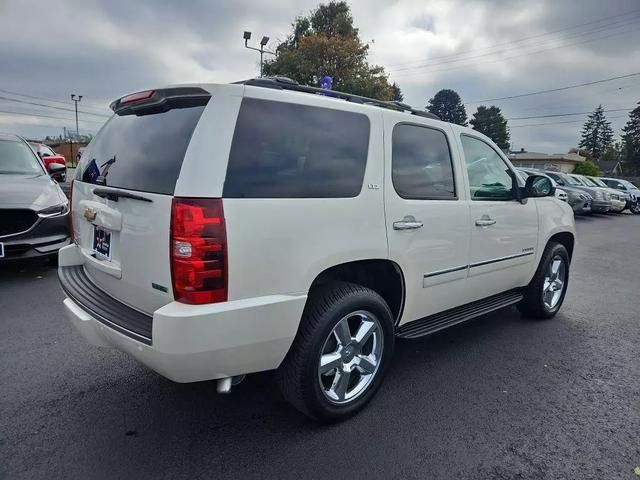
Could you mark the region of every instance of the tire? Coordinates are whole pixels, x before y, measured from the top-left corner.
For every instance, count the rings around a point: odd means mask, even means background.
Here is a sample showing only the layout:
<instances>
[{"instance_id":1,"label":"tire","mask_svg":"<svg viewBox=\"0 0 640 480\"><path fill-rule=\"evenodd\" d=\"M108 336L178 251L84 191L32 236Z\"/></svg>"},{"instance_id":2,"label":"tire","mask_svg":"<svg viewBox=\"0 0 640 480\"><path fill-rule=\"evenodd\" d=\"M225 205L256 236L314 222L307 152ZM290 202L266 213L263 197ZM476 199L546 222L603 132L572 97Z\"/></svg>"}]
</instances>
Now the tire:
<instances>
[{"instance_id":1,"label":"tire","mask_svg":"<svg viewBox=\"0 0 640 480\"><path fill-rule=\"evenodd\" d=\"M566 248L561 244L551 241L546 247L537 270L532 280L524 292L524 298L518 306L521 313L526 317L537 319L549 319L556 315L563 303L569 283L570 261ZM554 281L551 264L558 265L558 270L565 273L561 279L562 274L558 274ZM562 284L560 291L558 288L558 278ZM559 295L554 295L559 291Z\"/></svg>"},{"instance_id":2,"label":"tire","mask_svg":"<svg viewBox=\"0 0 640 480\"><path fill-rule=\"evenodd\" d=\"M372 398L380 386L393 354L395 335L391 310L382 297L372 290L352 283L338 282L311 291L296 337L287 355L277 372L278 383L285 399L301 412L318 421L332 423L346 419L360 411ZM357 342L358 335L368 329L372 331L365 342ZM328 360L323 374L320 370L321 356ZM344 330L345 323L349 330ZM337 368L329 369L334 364Z\"/></svg>"},{"instance_id":3,"label":"tire","mask_svg":"<svg viewBox=\"0 0 640 480\"><path fill-rule=\"evenodd\" d=\"M629 209L634 214L640 214L640 202L636 202L631 205Z\"/></svg>"}]
</instances>

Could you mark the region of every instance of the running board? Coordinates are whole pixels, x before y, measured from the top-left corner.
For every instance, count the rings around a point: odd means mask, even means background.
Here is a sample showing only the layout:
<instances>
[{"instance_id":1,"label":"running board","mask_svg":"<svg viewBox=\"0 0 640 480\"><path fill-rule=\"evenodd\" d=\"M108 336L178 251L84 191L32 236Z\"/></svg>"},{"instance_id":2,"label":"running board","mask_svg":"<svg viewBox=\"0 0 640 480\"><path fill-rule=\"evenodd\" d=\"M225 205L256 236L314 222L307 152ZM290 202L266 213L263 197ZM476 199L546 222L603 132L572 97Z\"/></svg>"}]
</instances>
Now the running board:
<instances>
[{"instance_id":1,"label":"running board","mask_svg":"<svg viewBox=\"0 0 640 480\"><path fill-rule=\"evenodd\" d=\"M518 290L513 290L496 295L474 302L417 320L408 323L399 327L396 332L396 335L401 338L415 338L430 334L454 325L518 303L523 299L523 294Z\"/></svg>"}]
</instances>

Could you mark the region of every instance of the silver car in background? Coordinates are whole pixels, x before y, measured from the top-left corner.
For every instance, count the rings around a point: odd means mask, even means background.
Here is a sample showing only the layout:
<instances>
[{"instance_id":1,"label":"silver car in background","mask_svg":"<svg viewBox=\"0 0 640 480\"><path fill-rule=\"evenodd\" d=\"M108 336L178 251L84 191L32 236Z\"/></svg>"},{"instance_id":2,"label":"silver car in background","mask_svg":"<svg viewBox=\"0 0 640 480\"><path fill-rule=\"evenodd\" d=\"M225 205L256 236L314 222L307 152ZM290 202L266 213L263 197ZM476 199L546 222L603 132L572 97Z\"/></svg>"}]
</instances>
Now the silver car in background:
<instances>
[{"instance_id":1,"label":"silver car in background","mask_svg":"<svg viewBox=\"0 0 640 480\"><path fill-rule=\"evenodd\" d=\"M587 185L602 189L605 192L609 194L611 205L608 213L621 213L626 207L626 201L628 196L617 190L609 188L605 183L600 181L597 177L591 177L583 175L579 175L573 174L574 177L577 177Z\"/></svg>"},{"instance_id":2,"label":"silver car in background","mask_svg":"<svg viewBox=\"0 0 640 480\"><path fill-rule=\"evenodd\" d=\"M599 179L609 186L609 187L623 192L629 194L629 199L627 202L627 207L633 214L640 214L640 189L628 180L604 177L599 177Z\"/></svg>"}]
</instances>

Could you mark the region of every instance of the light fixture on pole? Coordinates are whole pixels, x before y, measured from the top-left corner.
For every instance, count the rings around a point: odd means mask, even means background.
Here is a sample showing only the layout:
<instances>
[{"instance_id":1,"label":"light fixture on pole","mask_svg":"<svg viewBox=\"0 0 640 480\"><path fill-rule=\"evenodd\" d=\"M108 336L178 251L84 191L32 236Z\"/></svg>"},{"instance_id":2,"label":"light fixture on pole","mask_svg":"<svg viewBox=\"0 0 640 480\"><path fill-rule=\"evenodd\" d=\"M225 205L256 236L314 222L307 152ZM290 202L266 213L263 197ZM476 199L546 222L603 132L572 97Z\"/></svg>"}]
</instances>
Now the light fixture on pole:
<instances>
[{"instance_id":1,"label":"light fixture on pole","mask_svg":"<svg viewBox=\"0 0 640 480\"><path fill-rule=\"evenodd\" d=\"M263 75L263 58L264 52L275 56L278 53L269 50L265 50L265 47L269 41L269 37L263 36L260 42L260 48L252 47L248 45L248 42L251 38L252 33L248 31L244 31L243 38L245 43L245 47L252 50L260 52L260 77L264 76Z\"/></svg>"}]
</instances>

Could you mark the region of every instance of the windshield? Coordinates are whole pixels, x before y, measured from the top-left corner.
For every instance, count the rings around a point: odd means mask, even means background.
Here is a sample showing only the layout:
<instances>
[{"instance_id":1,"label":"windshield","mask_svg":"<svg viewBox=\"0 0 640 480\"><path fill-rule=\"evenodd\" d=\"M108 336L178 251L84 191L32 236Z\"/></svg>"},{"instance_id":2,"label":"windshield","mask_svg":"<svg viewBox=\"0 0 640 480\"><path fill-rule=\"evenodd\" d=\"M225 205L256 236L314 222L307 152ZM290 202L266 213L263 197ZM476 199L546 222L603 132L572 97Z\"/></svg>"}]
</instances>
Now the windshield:
<instances>
[{"instance_id":1,"label":"windshield","mask_svg":"<svg viewBox=\"0 0 640 480\"><path fill-rule=\"evenodd\" d=\"M575 178L568 175L562 175L558 174L564 181L570 185L577 186L581 186L582 184L576 179Z\"/></svg>"},{"instance_id":2,"label":"windshield","mask_svg":"<svg viewBox=\"0 0 640 480\"><path fill-rule=\"evenodd\" d=\"M33 152L24 142L12 140L0 140L0 174L18 174L39 175L44 174L43 168L36 157Z\"/></svg>"},{"instance_id":3,"label":"windshield","mask_svg":"<svg viewBox=\"0 0 640 480\"><path fill-rule=\"evenodd\" d=\"M618 179L617 181L627 188L628 189L635 190L639 188L630 182L626 180Z\"/></svg>"},{"instance_id":4,"label":"windshield","mask_svg":"<svg viewBox=\"0 0 640 480\"><path fill-rule=\"evenodd\" d=\"M601 185L599 185L594 181L587 177L580 177L580 180L587 186L599 187Z\"/></svg>"},{"instance_id":5,"label":"windshield","mask_svg":"<svg viewBox=\"0 0 640 480\"><path fill-rule=\"evenodd\" d=\"M568 180L569 178L572 185L585 186L589 186L582 178L575 176L567 176Z\"/></svg>"},{"instance_id":6,"label":"windshield","mask_svg":"<svg viewBox=\"0 0 640 480\"><path fill-rule=\"evenodd\" d=\"M603 187L607 187L608 189L608 185L606 185L603 181L598 178L590 177L587 178L598 186Z\"/></svg>"}]
</instances>

